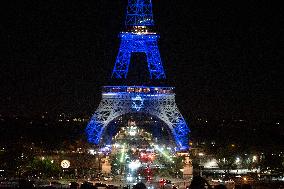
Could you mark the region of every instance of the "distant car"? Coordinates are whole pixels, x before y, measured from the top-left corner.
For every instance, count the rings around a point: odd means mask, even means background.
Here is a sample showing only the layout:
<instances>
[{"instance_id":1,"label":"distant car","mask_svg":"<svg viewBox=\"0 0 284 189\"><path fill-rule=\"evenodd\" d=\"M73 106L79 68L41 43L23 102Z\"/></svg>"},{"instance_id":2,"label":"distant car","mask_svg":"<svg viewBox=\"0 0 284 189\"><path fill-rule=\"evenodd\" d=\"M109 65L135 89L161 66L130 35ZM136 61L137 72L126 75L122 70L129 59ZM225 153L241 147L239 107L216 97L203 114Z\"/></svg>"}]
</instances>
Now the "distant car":
<instances>
[{"instance_id":1,"label":"distant car","mask_svg":"<svg viewBox=\"0 0 284 189\"><path fill-rule=\"evenodd\" d=\"M94 180L96 181L100 181L101 180L100 177L95 177Z\"/></svg>"},{"instance_id":2,"label":"distant car","mask_svg":"<svg viewBox=\"0 0 284 189\"><path fill-rule=\"evenodd\" d=\"M165 184L166 180L164 179L160 179L159 182L161 184Z\"/></svg>"},{"instance_id":3,"label":"distant car","mask_svg":"<svg viewBox=\"0 0 284 189\"><path fill-rule=\"evenodd\" d=\"M152 181L153 178L151 176L147 176L146 178L147 182L148 182Z\"/></svg>"},{"instance_id":4,"label":"distant car","mask_svg":"<svg viewBox=\"0 0 284 189\"><path fill-rule=\"evenodd\" d=\"M225 184L231 184L235 183L234 180L230 179L228 180L227 181L226 179Z\"/></svg>"},{"instance_id":5,"label":"distant car","mask_svg":"<svg viewBox=\"0 0 284 189\"><path fill-rule=\"evenodd\" d=\"M165 183L167 184L171 184L171 180L166 180Z\"/></svg>"},{"instance_id":6,"label":"distant car","mask_svg":"<svg viewBox=\"0 0 284 189\"><path fill-rule=\"evenodd\" d=\"M221 183L222 183L224 182L220 179L212 179L212 182Z\"/></svg>"},{"instance_id":7,"label":"distant car","mask_svg":"<svg viewBox=\"0 0 284 189\"><path fill-rule=\"evenodd\" d=\"M244 176L243 178L242 176L243 182L254 182L255 180L255 179L249 176Z\"/></svg>"},{"instance_id":8,"label":"distant car","mask_svg":"<svg viewBox=\"0 0 284 189\"><path fill-rule=\"evenodd\" d=\"M106 181L112 181L113 179L113 177L111 176L105 176L104 179Z\"/></svg>"}]
</instances>

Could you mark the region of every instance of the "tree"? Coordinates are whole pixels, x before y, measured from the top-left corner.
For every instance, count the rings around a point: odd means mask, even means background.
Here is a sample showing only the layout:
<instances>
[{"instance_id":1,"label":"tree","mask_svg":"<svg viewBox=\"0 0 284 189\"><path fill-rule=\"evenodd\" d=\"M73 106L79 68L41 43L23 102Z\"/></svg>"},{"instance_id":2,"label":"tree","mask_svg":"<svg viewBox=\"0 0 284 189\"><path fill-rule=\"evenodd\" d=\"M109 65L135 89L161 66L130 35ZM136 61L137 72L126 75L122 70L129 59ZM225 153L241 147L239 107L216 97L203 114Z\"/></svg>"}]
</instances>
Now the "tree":
<instances>
[{"instance_id":1,"label":"tree","mask_svg":"<svg viewBox=\"0 0 284 189\"><path fill-rule=\"evenodd\" d=\"M115 154L114 154L110 156L111 168L111 173L115 175L119 174L121 171L121 163L119 157L122 155L118 153L117 153Z\"/></svg>"},{"instance_id":2,"label":"tree","mask_svg":"<svg viewBox=\"0 0 284 189\"><path fill-rule=\"evenodd\" d=\"M1 167L0 168L4 170L8 175L13 176L21 177L21 176L26 174L27 173L29 164L34 154L30 147L29 146L22 143L15 143L17 144L12 144L8 146L5 150L1 151L0 156Z\"/></svg>"},{"instance_id":3,"label":"tree","mask_svg":"<svg viewBox=\"0 0 284 189\"><path fill-rule=\"evenodd\" d=\"M184 156L177 156L173 158L173 166L174 164L173 169L174 167L173 171L175 176L181 178L183 173L179 170L183 169L184 165L184 160L185 160Z\"/></svg>"},{"instance_id":4,"label":"tree","mask_svg":"<svg viewBox=\"0 0 284 189\"><path fill-rule=\"evenodd\" d=\"M40 176L44 178L48 178L50 177L60 175L58 174L62 171L61 170L60 166L54 163L53 162L51 159L47 158L44 159L34 158L30 164L30 172L31 174Z\"/></svg>"}]
</instances>

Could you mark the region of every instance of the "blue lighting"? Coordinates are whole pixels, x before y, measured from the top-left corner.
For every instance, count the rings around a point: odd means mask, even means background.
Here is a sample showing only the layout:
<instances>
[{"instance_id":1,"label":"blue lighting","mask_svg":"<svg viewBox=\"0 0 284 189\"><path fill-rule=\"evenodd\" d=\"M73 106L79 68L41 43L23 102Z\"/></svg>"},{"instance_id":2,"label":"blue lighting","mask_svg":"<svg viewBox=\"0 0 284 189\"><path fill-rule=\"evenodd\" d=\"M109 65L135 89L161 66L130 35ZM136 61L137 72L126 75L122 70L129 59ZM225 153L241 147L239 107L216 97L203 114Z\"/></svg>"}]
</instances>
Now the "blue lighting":
<instances>
[{"instance_id":1,"label":"blue lighting","mask_svg":"<svg viewBox=\"0 0 284 189\"><path fill-rule=\"evenodd\" d=\"M152 95L165 94L174 94L174 87L166 87L148 86L104 86L102 90L103 90L103 94L115 95L119 93L134 93L146 95L146 94L150 96Z\"/></svg>"},{"instance_id":2,"label":"blue lighting","mask_svg":"<svg viewBox=\"0 0 284 189\"><path fill-rule=\"evenodd\" d=\"M87 126L86 131L89 143L99 144L107 126L113 120L120 116L127 114L140 112L155 116L169 126L177 146L176 150L187 150L189 147L189 135L190 131L183 117L177 107L175 100L174 87L137 86L104 86L102 92L102 99L99 106ZM120 35L121 43L112 74L112 78L119 79L126 79L128 74L131 57L132 53L144 53L146 57L150 79L155 80L166 79L166 77L161 58L158 46L159 35L151 31L154 25L151 0L128 0L127 13L125 23L128 32L121 32Z\"/></svg>"},{"instance_id":3,"label":"blue lighting","mask_svg":"<svg viewBox=\"0 0 284 189\"><path fill-rule=\"evenodd\" d=\"M162 63L159 51L158 44L159 35L155 33L149 31L149 27L154 26L154 23L152 9L152 0L128 0L127 12L126 19L125 23L127 27L131 26L130 32L122 32L120 35L121 42L118 54L116 60L112 75L112 78L121 79L126 79L127 77L131 56L132 53L145 53L147 58L149 74L151 79L165 79L166 77Z\"/></svg>"},{"instance_id":4,"label":"blue lighting","mask_svg":"<svg viewBox=\"0 0 284 189\"><path fill-rule=\"evenodd\" d=\"M142 107L143 109L144 101L141 97L141 96L138 95L135 97L130 98L132 99L132 108L136 110L136 111L140 111L141 109Z\"/></svg>"},{"instance_id":5,"label":"blue lighting","mask_svg":"<svg viewBox=\"0 0 284 189\"><path fill-rule=\"evenodd\" d=\"M150 79L165 79L166 77L162 63L159 50L157 41L159 37L157 34L151 33L141 33L125 32L120 35L121 40L121 44L119 50L116 60L112 75L112 78L121 79L126 79L127 77L131 56L131 54L137 52L146 54L148 64L148 68L150 75Z\"/></svg>"},{"instance_id":6,"label":"blue lighting","mask_svg":"<svg viewBox=\"0 0 284 189\"><path fill-rule=\"evenodd\" d=\"M126 23L125 21L126 26L153 26L154 24L152 9L152 4L151 0L128 0L127 14L126 19Z\"/></svg>"},{"instance_id":7,"label":"blue lighting","mask_svg":"<svg viewBox=\"0 0 284 189\"><path fill-rule=\"evenodd\" d=\"M189 149L189 135L190 131L185 121L185 120L181 119L179 124L175 127L175 132L174 136L175 140L178 145L177 144L178 148L179 146L178 151L185 150Z\"/></svg>"},{"instance_id":8,"label":"blue lighting","mask_svg":"<svg viewBox=\"0 0 284 189\"><path fill-rule=\"evenodd\" d=\"M97 145L100 142L102 134L104 130L104 125L98 122L94 118L97 115L94 115L92 120L89 122L86 128L86 132L88 140L88 142L92 143Z\"/></svg>"}]
</instances>

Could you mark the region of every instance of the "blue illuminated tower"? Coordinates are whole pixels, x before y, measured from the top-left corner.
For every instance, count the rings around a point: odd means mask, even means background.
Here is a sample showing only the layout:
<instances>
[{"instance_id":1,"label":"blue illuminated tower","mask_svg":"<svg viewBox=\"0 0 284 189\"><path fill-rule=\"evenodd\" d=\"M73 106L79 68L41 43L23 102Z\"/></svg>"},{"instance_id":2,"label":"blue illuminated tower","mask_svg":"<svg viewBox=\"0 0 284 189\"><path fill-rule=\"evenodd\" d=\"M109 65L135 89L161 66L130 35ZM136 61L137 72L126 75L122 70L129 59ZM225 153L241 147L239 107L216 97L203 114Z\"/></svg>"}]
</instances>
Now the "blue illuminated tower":
<instances>
[{"instance_id":1,"label":"blue illuminated tower","mask_svg":"<svg viewBox=\"0 0 284 189\"><path fill-rule=\"evenodd\" d=\"M176 150L185 150L189 148L189 129L175 102L175 98L174 87L140 86L103 86L102 99L98 107L87 126L86 130L88 141L95 144L99 144L106 128L110 122L122 115L136 113L145 113L156 117L165 123L168 127L176 144ZM112 74L112 78L117 79L126 79L128 71L132 52L133 53L146 53L149 74L151 80L160 80L166 78L159 51L158 44L159 35L153 32L152 31L154 24L152 9L152 4L151 0L128 0L127 14L125 23L126 27L125 32L121 32L120 35L121 43Z\"/></svg>"},{"instance_id":2,"label":"blue illuminated tower","mask_svg":"<svg viewBox=\"0 0 284 189\"><path fill-rule=\"evenodd\" d=\"M151 0L129 0L128 3L126 19L125 25L128 26L154 26L153 14L152 9L152 4Z\"/></svg>"},{"instance_id":3,"label":"blue illuminated tower","mask_svg":"<svg viewBox=\"0 0 284 189\"><path fill-rule=\"evenodd\" d=\"M132 53L145 53L147 58L149 74L150 74L150 79L164 79L166 78L160 55L158 46L158 42L159 36L155 33L150 31L154 24L153 16L152 11L152 4L151 0L128 0L127 14L125 24L128 31L120 33L121 42L118 54L116 60L112 75L112 78L121 79L126 79L127 77L131 56Z\"/></svg>"}]
</instances>

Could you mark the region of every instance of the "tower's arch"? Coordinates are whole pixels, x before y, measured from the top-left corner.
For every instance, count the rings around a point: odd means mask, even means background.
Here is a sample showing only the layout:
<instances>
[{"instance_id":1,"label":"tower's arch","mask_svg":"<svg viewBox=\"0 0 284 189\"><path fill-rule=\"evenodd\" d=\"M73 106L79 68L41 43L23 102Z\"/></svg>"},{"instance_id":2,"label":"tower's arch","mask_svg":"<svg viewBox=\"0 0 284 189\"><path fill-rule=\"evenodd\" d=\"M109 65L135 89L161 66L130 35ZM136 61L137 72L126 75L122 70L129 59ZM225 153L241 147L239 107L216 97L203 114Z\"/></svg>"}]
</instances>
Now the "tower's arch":
<instances>
[{"instance_id":1,"label":"tower's arch","mask_svg":"<svg viewBox=\"0 0 284 189\"><path fill-rule=\"evenodd\" d=\"M162 87L126 86L128 87L114 86L110 86L108 87L104 87L101 102L98 108L91 119L86 129L87 134L89 142L96 144L99 144L101 141L102 135L105 129L110 122L116 118L125 114L141 112L146 113L152 115L156 117L165 123L171 132L176 144L176 146L179 150L188 149L189 129L185 121L178 109L175 102L175 95L172 88Z\"/></svg>"},{"instance_id":2,"label":"tower's arch","mask_svg":"<svg viewBox=\"0 0 284 189\"><path fill-rule=\"evenodd\" d=\"M145 132L145 136L147 136L147 140L156 143L160 145L166 145L167 147L174 148L176 145L171 131L165 122L161 120L157 117L155 115L151 115L143 112L133 113L125 114L116 118L109 123L105 128L102 134L101 140L102 146L108 145L115 144L118 134L127 130L131 130L131 128L135 127L137 132L134 138L136 138L138 141L143 139L143 133ZM129 133L128 133L129 137L134 137ZM142 135L136 136L140 133Z\"/></svg>"}]
</instances>

